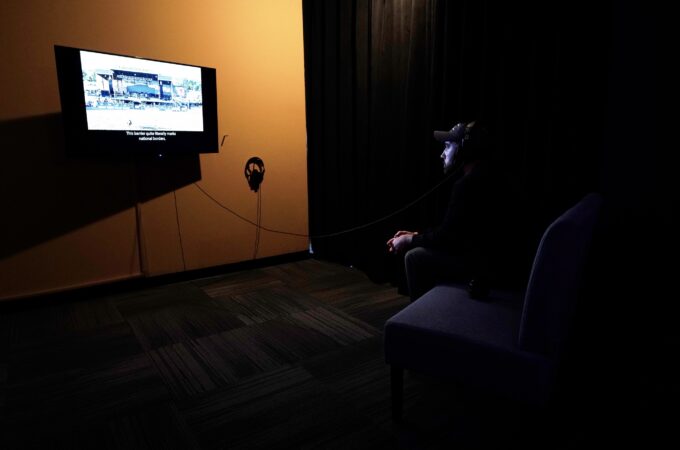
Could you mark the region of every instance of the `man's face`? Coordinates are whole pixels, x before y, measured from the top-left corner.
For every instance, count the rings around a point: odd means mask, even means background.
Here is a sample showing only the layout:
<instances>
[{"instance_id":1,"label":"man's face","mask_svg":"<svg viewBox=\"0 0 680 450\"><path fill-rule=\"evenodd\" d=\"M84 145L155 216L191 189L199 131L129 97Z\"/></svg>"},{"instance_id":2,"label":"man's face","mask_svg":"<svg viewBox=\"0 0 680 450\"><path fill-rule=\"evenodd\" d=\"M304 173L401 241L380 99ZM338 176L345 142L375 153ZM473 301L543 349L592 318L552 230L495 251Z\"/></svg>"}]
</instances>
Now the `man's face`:
<instances>
[{"instance_id":1,"label":"man's face","mask_svg":"<svg viewBox=\"0 0 680 450\"><path fill-rule=\"evenodd\" d=\"M441 154L441 158L443 161L443 168L445 173L447 173L452 169L455 158L456 152L457 154L459 148L459 144L455 142L446 141L443 153Z\"/></svg>"}]
</instances>

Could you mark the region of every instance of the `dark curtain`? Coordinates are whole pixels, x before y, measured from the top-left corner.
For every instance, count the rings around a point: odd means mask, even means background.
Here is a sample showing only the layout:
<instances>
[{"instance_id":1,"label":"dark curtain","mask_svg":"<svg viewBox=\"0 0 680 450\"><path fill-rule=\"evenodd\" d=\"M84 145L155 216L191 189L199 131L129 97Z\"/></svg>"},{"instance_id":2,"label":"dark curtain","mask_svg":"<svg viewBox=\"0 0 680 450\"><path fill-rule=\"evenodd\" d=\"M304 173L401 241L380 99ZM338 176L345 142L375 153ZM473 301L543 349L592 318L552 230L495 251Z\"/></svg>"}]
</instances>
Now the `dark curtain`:
<instances>
[{"instance_id":1,"label":"dark curtain","mask_svg":"<svg viewBox=\"0 0 680 450\"><path fill-rule=\"evenodd\" d=\"M568 1L531 7L513 2L414 0L303 0L308 152L309 208L313 250L318 256L357 266L376 280L398 280L401 261L387 254L385 242L399 229L420 230L440 221L451 187L450 180L421 201L395 215L390 216L444 179L440 158L441 146L432 139L432 131L450 129L456 122L483 119L494 134L499 158L517 188L523 204L527 206L526 226L535 243L547 223L587 192L598 189L606 96L609 26L606 9ZM338 236L324 236L368 223L373 224Z\"/></svg>"}]
</instances>

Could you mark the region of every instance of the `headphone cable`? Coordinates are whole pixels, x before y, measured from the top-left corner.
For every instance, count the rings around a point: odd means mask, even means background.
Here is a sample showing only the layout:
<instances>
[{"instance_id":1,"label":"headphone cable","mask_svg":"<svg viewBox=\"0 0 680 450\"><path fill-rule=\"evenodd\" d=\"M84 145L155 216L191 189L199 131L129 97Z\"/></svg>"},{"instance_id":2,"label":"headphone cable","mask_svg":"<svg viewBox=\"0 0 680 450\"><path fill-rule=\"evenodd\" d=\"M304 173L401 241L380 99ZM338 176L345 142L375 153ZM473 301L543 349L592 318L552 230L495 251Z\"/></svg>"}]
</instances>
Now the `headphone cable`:
<instances>
[{"instance_id":1,"label":"headphone cable","mask_svg":"<svg viewBox=\"0 0 680 450\"><path fill-rule=\"evenodd\" d=\"M178 227L179 242L181 251L183 267L186 272L186 263L184 250L180 223L178 206L177 201L176 190L173 190L173 195L175 207L177 227Z\"/></svg>"},{"instance_id":2,"label":"headphone cable","mask_svg":"<svg viewBox=\"0 0 680 450\"><path fill-rule=\"evenodd\" d=\"M377 219L358 226L336 232L316 235L302 234L278 230L265 227L244 217L221 203L207 192L196 182L193 183L198 189L219 206L240 219L260 229L273 233L281 234L300 237L306 237L312 239L328 238L350 233L361 229L366 228L386 220L406 210L426 197L436 190L442 185L456 175L458 171L453 171L440 182L416 199L397 210L391 213ZM258 222L260 216L258 211Z\"/></svg>"},{"instance_id":3,"label":"headphone cable","mask_svg":"<svg viewBox=\"0 0 680 450\"><path fill-rule=\"evenodd\" d=\"M262 187L260 184L257 194L257 219L256 236L254 250L253 259L256 259L259 248L260 239L261 231L261 201Z\"/></svg>"}]
</instances>

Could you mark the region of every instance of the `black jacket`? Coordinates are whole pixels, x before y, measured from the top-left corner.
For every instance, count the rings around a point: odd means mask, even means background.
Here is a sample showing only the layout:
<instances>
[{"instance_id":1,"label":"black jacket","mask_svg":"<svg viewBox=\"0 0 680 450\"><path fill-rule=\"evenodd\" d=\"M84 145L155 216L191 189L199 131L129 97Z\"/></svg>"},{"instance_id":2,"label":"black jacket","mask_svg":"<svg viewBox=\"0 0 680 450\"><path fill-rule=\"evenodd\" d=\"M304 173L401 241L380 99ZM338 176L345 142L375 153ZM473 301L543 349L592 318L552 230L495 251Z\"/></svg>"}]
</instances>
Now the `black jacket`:
<instances>
[{"instance_id":1,"label":"black jacket","mask_svg":"<svg viewBox=\"0 0 680 450\"><path fill-rule=\"evenodd\" d=\"M464 265L469 269L471 277L488 276L492 251L501 237L502 219L497 216L502 209L501 198L503 193L502 178L496 170L487 162L479 161L466 176L465 175L454 183L445 217L440 225L433 229L414 236L412 242L413 247L438 248L460 257Z\"/></svg>"}]
</instances>

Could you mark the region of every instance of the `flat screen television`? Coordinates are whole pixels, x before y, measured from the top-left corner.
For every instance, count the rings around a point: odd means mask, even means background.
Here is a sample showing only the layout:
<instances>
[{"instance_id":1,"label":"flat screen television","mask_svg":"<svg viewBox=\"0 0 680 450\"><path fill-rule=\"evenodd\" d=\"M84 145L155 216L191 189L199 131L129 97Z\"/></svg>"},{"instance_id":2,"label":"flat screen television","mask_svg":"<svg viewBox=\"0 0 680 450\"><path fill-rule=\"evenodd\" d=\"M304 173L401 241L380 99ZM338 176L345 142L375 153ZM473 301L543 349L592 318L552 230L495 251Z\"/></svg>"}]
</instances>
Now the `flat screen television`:
<instances>
[{"instance_id":1,"label":"flat screen television","mask_svg":"<svg viewBox=\"0 0 680 450\"><path fill-rule=\"evenodd\" d=\"M217 121L216 70L211 68L55 45L55 55L65 136L66 151L67 155L152 155L206 153L219 152Z\"/></svg>"}]
</instances>

